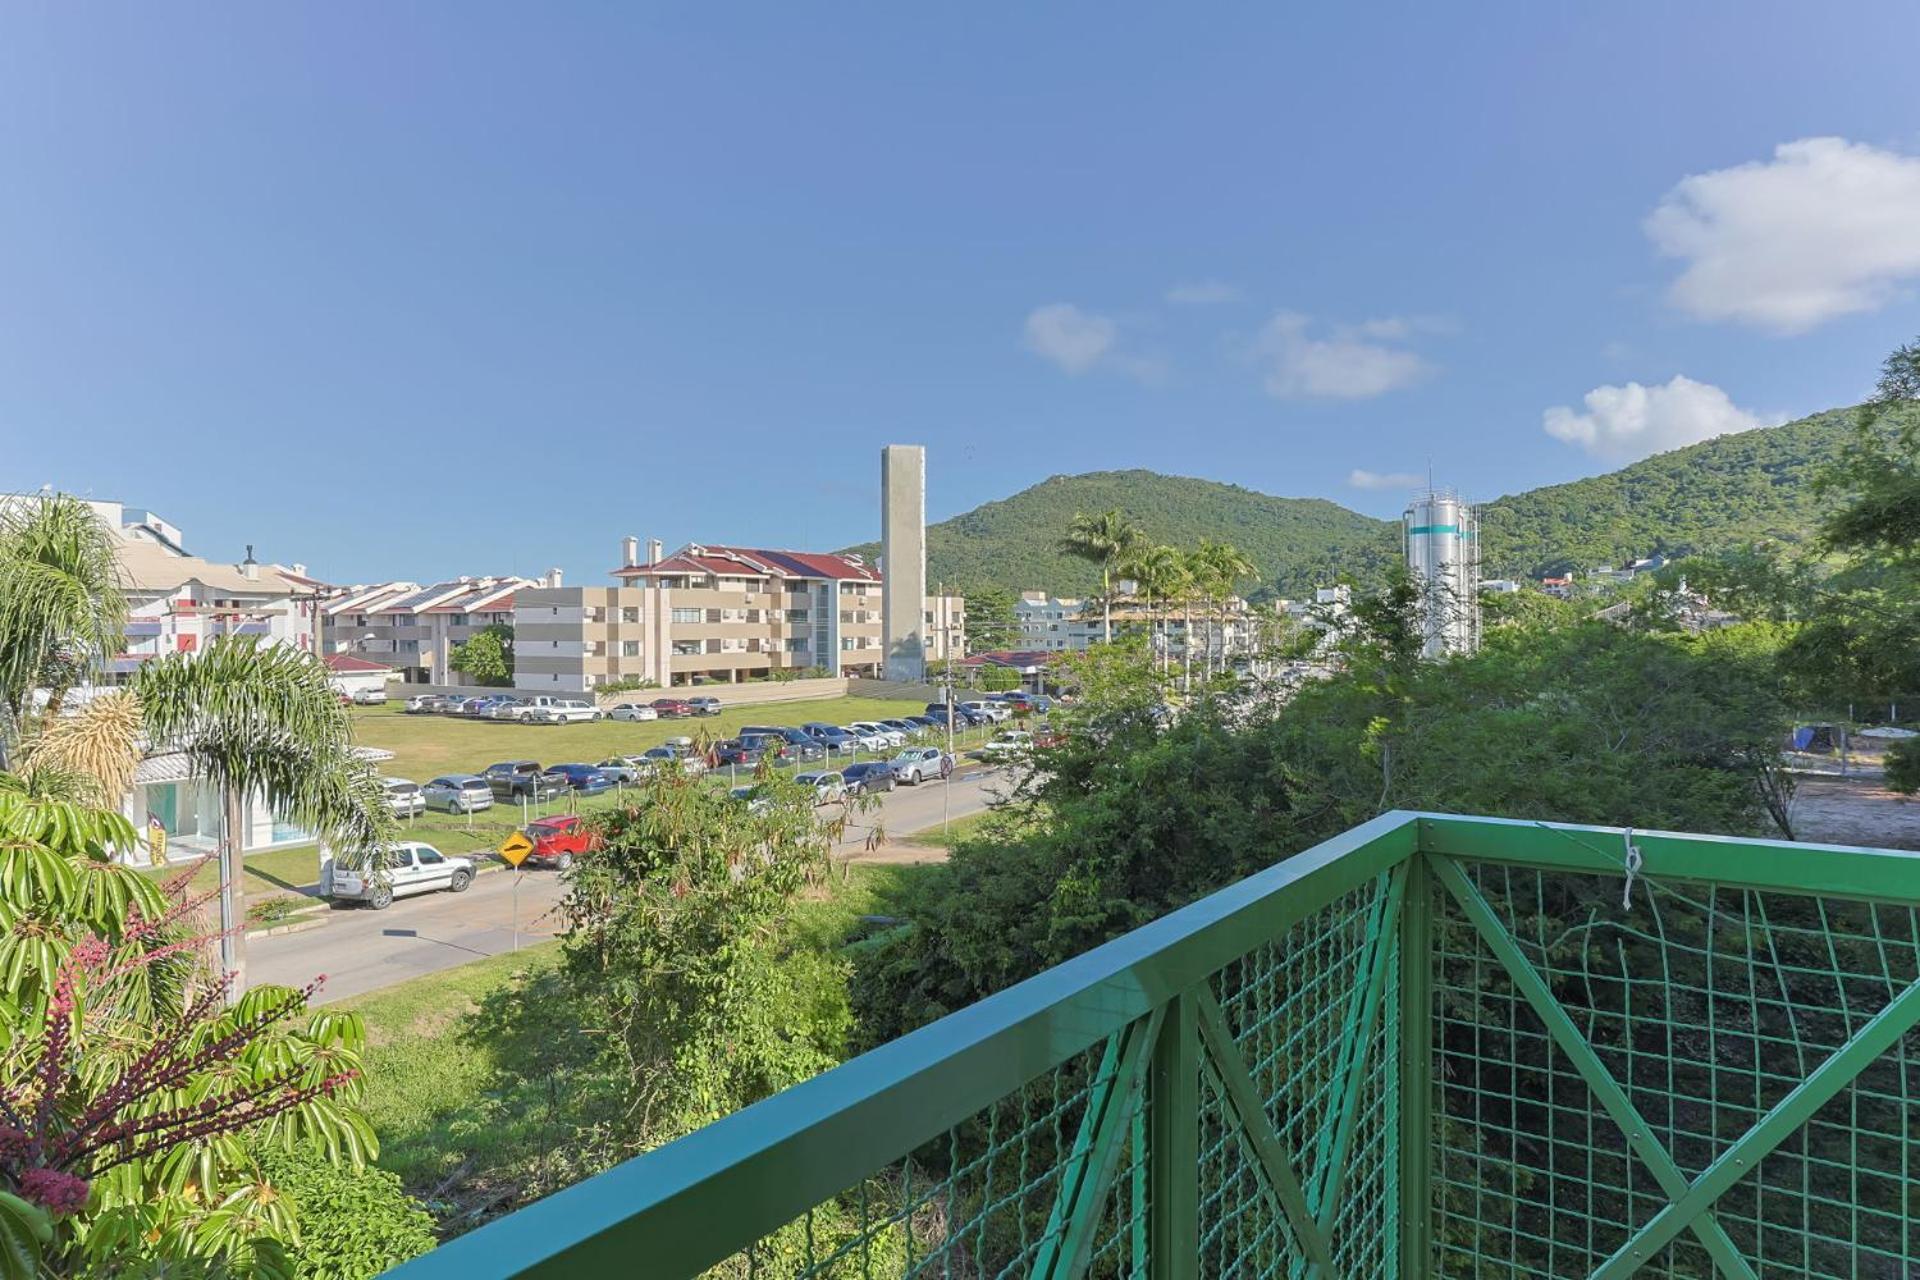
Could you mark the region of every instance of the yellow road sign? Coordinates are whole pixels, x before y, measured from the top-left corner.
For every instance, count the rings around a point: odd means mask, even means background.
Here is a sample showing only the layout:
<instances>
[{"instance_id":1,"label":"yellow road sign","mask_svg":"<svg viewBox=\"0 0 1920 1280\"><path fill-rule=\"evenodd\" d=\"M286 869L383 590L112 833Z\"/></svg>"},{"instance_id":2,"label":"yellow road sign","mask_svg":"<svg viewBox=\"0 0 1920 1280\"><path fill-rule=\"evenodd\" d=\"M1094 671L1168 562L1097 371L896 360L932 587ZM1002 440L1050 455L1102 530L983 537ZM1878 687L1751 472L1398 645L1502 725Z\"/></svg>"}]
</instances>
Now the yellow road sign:
<instances>
[{"instance_id":1,"label":"yellow road sign","mask_svg":"<svg viewBox=\"0 0 1920 1280\"><path fill-rule=\"evenodd\" d=\"M498 847L498 853L511 867L518 868L534 850L534 843L525 833L516 831L508 836Z\"/></svg>"}]
</instances>

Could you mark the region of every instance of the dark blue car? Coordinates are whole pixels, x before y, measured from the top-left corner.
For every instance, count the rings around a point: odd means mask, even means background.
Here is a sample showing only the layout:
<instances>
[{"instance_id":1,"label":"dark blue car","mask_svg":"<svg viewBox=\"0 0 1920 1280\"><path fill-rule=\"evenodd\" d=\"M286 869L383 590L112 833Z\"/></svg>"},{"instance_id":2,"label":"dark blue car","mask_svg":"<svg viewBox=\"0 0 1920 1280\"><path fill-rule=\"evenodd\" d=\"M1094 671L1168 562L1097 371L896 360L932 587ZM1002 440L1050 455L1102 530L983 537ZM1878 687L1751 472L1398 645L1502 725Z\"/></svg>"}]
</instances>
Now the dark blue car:
<instances>
[{"instance_id":1,"label":"dark blue car","mask_svg":"<svg viewBox=\"0 0 1920 1280\"><path fill-rule=\"evenodd\" d=\"M842 773L848 792L852 794L862 794L894 790L895 777L891 763L884 762L861 762L844 766Z\"/></svg>"},{"instance_id":2,"label":"dark blue car","mask_svg":"<svg viewBox=\"0 0 1920 1280\"><path fill-rule=\"evenodd\" d=\"M563 779L572 790L584 794L594 794L611 789L615 786L615 780L595 766L575 763L551 766L545 772L550 776Z\"/></svg>"}]
</instances>

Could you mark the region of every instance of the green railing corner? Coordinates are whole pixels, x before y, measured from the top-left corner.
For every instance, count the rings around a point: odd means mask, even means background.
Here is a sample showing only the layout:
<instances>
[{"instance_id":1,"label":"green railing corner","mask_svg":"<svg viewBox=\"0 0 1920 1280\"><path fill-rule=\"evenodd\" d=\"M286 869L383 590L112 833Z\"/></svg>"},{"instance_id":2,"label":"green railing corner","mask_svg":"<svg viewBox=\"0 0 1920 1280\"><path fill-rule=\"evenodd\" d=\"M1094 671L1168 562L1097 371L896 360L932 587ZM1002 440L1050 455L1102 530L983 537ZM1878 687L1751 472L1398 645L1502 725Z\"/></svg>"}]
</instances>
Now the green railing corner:
<instances>
[{"instance_id":1,"label":"green railing corner","mask_svg":"<svg viewBox=\"0 0 1920 1280\"><path fill-rule=\"evenodd\" d=\"M406 1279L619 1274L1136 1276L1156 1280L1206 1275L1869 1276L1920 1274L1920 1107L1920 854L1430 814L1390 813L806 1083L461 1237L391 1273Z\"/></svg>"}]
</instances>

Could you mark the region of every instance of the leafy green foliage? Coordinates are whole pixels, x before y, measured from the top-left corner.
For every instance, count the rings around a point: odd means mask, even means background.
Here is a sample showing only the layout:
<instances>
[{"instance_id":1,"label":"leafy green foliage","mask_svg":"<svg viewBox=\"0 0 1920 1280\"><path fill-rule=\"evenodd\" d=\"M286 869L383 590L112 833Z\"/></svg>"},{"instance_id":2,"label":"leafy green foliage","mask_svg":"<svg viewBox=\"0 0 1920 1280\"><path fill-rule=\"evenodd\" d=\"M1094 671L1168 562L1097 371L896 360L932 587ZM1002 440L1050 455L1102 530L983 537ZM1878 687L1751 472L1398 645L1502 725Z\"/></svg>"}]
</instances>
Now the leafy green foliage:
<instances>
[{"instance_id":1,"label":"leafy green foliage","mask_svg":"<svg viewBox=\"0 0 1920 1280\"><path fill-rule=\"evenodd\" d=\"M1713 639L1645 633L1599 623L1494 629L1482 654L1437 664L1408 660L1418 638L1404 623L1412 602L1391 593L1356 608L1366 627L1348 643L1349 671L1302 688L1284 707L1249 708L1206 694L1160 725L1165 686L1142 647L1101 646L1073 666L1079 701L1061 720L1065 740L1039 753L1043 767L1028 781L1031 821L958 846L949 864L929 871L906 914L917 926L860 955L854 989L863 1038L881 1041L978 999L1382 812L1402 808L1742 833L1765 826L1779 797L1778 747L1786 724L1766 663L1715 649Z\"/></svg>"},{"instance_id":2,"label":"leafy green foliage","mask_svg":"<svg viewBox=\"0 0 1920 1280\"><path fill-rule=\"evenodd\" d=\"M513 678L513 628L507 625L495 623L472 635L464 644L453 646L448 659L449 666L462 673L475 684L490 686L511 686Z\"/></svg>"},{"instance_id":3,"label":"leafy green foliage","mask_svg":"<svg viewBox=\"0 0 1920 1280\"><path fill-rule=\"evenodd\" d=\"M0 506L0 706L16 724L26 711L28 696L37 685L48 689L50 710L57 712L66 690L119 648L129 607L118 587L118 571L114 553L116 532L109 530L84 501L63 494L55 496Z\"/></svg>"},{"instance_id":4,"label":"leafy green foliage","mask_svg":"<svg viewBox=\"0 0 1920 1280\"><path fill-rule=\"evenodd\" d=\"M0 786L0 830L4 988L0 1009L0 1271L25 1257L47 1275L183 1275L284 1276L294 1220L263 1179L248 1143L308 1151L359 1169L375 1154L374 1135L355 1105L362 1027L350 1013L306 1010L310 992L260 986L229 1007L224 982L204 971L204 944L184 923L202 902L184 897L187 875L164 887L107 858L107 847L133 835L124 818Z\"/></svg>"},{"instance_id":5,"label":"leafy green foliage","mask_svg":"<svg viewBox=\"0 0 1920 1280\"><path fill-rule=\"evenodd\" d=\"M347 1169L300 1149L268 1148L258 1151L259 1165L268 1183L290 1200L300 1236L292 1273L295 1280L364 1280L431 1249L436 1242L431 1215L405 1191L396 1175L378 1168Z\"/></svg>"},{"instance_id":6,"label":"leafy green foliage","mask_svg":"<svg viewBox=\"0 0 1920 1280\"><path fill-rule=\"evenodd\" d=\"M987 585L968 590L964 593L967 648L974 653L1018 648L1021 637L1016 610L1017 594L1004 586Z\"/></svg>"}]
</instances>

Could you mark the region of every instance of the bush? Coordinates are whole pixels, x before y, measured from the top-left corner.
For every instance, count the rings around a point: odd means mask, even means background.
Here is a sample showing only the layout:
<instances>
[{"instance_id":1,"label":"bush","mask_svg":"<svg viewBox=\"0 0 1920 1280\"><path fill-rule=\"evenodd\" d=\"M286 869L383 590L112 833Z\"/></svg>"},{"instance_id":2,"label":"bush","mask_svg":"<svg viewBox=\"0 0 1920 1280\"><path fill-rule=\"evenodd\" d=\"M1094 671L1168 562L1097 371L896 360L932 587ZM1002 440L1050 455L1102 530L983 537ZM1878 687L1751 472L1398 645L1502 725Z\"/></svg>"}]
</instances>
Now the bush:
<instances>
[{"instance_id":1,"label":"bush","mask_svg":"<svg viewBox=\"0 0 1920 1280\"><path fill-rule=\"evenodd\" d=\"M594 685L593 693L603 694L656 689L660 687L657 682L651 679L635 677L630 677Z\"/></svg>"},{"instance_id":2,"label":"bush","mask_svg":"<svg viewBox=\"0 0 1920 1280\"><path fill-rule=\"evenodd\" d=\"M294 1253L296 1280L355 1280L375 1276L436 1246L432 1219L419 1202L405 1192L396 1174L370 1166L358 1171L336 1166L305 1152L269 1149L259 1152L260 1163L269 1180L292 1201L300 1239Z\"/></svg>"}]
</instances>

